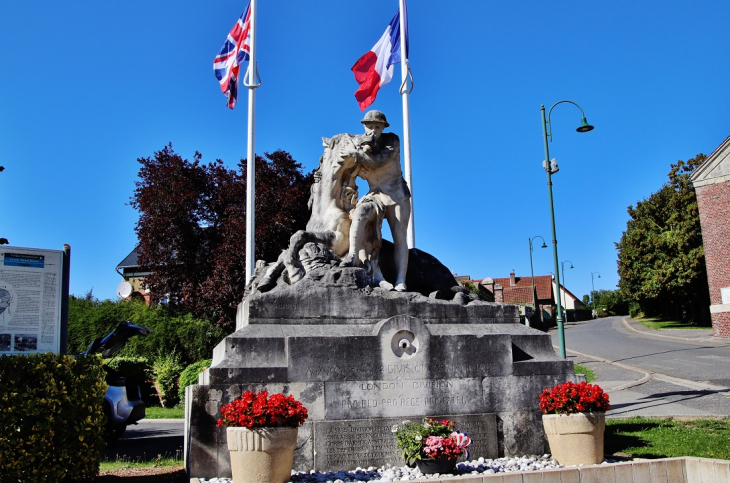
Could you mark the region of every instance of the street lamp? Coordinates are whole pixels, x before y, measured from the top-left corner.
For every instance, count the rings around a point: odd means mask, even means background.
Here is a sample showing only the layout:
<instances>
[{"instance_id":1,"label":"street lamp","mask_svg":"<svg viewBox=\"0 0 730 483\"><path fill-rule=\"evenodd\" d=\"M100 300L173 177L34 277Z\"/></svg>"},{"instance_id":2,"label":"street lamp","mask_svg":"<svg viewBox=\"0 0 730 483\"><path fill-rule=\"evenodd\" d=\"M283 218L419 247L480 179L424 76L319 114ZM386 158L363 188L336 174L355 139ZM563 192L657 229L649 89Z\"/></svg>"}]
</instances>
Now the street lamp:
<instances>
[{"instance_id":1,"label":"street lamp","mask_svg":"<svg viewBox=\"0 0 730 483\"><path fill-rule=\"evenodd\" d=\"M601 278L600 273L598 272L593 272L591 273L592 283L592 290L591 297L593 304L593 310L595 313L596 309L595 297L594 280L594 274L598 274L599 275L595 278Z\"/></svg>"},{"instance_id":2,"label":"street lamp","mask_svg":"<svg viewBox=\"0 0 730 483\"><path fill-rule=\"evenodd\" d=\"M567 100L563 100L554 104L548 111L547 120L545 114L545 106L541 104L541 110L545 156L545 160L543 164L547 174L547 180L551 221L554 264L556 280L556 286L560 288L558 255L553 200L551 174L557 171L557 164L550 160L548 139L552 140L552 128L550 122L550 116L553 109L558 105L562 103L569 103L575 105L581 112L582 117L580 126L577 128L577 132L588 132L594 129L587 121L582 109L577 103ZM557 320L560 352L561 358L566 358L564 334L564 325L560 295L558 292L557 303ZM548 131L548 125L550 125L550 129Z\"/></svg>"},{"instance_id":3,"label":"street lamp","mask_svg":"<svg viewBox=\"0 0 730 483\"><path fill-rule=\"evenodd\" d=\"M532 289L533 303L535 311L539 311L537 302L537 298L534 281L533 260L532 256L533 250L533 239L540 238L543 242L541 248L547 248L546 242L543 237L539 236L535 236L531 238L528 238L529 243L531 272ZM526 325L530 328L530 321L528 316L526 319ZM542 317L540 313L539 320L542 321Z\"/></svg>"},{"instance_id":4,"label":"street lamp","mask_svg":"<svg viewBox=\"0 0 730 483\"><path fill-rule=\"evenodd\" d=\"M566 263L570 263L570 265L569 269L573 269L574 267L571 261L570 260L566 260L566 261L561 262L561 277L563 285L563 292L562 290L563 296L563 306L565 307L567 306L566 302L565 293L565 285L564 264ZM567 321L567 317L566 315L566 319ZM566 314L567 316L567 311Z\"/></svg>"}]
</instances>

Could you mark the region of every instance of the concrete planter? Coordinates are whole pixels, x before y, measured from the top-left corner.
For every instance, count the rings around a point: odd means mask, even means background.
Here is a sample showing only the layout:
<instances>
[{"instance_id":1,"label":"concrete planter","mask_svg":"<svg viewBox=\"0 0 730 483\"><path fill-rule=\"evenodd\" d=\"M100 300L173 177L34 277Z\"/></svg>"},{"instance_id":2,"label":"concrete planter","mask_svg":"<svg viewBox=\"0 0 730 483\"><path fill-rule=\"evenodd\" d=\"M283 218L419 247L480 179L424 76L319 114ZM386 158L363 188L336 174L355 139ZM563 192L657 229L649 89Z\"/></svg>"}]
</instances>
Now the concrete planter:
<instances>
[{"instance_id":1,"label":"concrete planter","mask_svg":"<svg viewBox=\"0 0 730 483\"><path fill-rule=\"evenodd\" d=\"M543 415L543 424L550 448L552 457L560 463L566 466L600 464L604 458L604 446L605 412L593 412L591 413L578 413L566 415L550 414Z\"/></svg>"},{"instance_id":2,"label":"concrete planter","mask_svg":"<svg viewBox=\"0 0 730 483\"><path fill-rule=\"evenodd\" d=\"M230 453L232 478L234 483L284 483L290 480L294 454L296 447L298 428L283 427L251 429L240 427L227 427L227 434L228 449Z\"/></svg>"}]
</instances>

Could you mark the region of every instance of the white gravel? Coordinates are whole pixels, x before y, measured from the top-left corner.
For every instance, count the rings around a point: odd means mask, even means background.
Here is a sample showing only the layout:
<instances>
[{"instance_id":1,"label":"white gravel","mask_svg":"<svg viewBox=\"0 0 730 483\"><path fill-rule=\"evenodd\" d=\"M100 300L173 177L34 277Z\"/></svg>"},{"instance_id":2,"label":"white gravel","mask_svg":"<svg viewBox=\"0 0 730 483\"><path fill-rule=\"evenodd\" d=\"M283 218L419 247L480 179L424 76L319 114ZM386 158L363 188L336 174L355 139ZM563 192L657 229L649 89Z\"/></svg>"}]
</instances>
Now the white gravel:
<instances>
[{"instance_id":1,"label":"white gravel","mask_svg":"<svg viewBox=\"0 0 730 483\"><path fill-rule=\"evenodd\" d=\"M432 479L436 480L441 477L474 474L488 474L524 471L534 471L564 467L553 460L548 454L540 456L509 457L494 459L480 458L476 460L459 463L454 474L444 475L437 474L427 475L422 474L418 468L410 468L406 466L391 466L360 468L350 471L341 470L337 472L318 472L313 470L309 472L292 472L291 483L339 483L376 481L381 482L409 481L419 479ZM227 478L214 478L209 480L199 479L200 483L229 483L233 480Z\"/></svg>"}]
</instances>

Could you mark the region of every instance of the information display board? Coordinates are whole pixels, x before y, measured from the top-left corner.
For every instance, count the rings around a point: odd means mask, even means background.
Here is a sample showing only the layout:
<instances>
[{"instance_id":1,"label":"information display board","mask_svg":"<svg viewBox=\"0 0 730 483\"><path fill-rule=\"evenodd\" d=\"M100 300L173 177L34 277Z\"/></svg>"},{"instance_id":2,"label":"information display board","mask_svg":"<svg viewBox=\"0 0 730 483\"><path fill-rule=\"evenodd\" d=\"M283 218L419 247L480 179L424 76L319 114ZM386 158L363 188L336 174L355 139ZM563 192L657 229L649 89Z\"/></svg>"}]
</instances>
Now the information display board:
<instances>
[{"instance_id":1,"label":"information display board","mask_svg":"<svg viewBox=\"0 0 730 483\"><path fill-rule=\"evenodd\" d=\"M0 246L0 354L25 354L35 352L60 352L61 334L61 316L63 261L63 252L59 250L50 250L4 246Z\"/></svg>"}]
</instances>

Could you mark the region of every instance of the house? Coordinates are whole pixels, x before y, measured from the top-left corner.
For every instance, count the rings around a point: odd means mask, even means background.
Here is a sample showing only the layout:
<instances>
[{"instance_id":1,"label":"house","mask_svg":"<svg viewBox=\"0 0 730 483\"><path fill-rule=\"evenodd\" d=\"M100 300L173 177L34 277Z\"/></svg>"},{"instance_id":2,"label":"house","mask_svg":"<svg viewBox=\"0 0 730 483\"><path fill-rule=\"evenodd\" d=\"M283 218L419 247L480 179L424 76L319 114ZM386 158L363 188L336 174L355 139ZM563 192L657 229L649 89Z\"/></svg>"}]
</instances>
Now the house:
<instances>
[{"instance_id":1,"label":"house","mask_svg":"<svg viewBox=\"0 0 730 483\"><path fill-rule=\"evenodd\" d=\"M730 173L730 136L694 171L691 177L697 197L710 296L710 309L714 338L730 338Z\"/></svg>"},{"instance_id":2,"label":"house","mask_svg":"<svg viewBox=\"0 0 730 483\"><path fill-rule=\"evenodd\" d=\"M148 271L142 271L138 261L139 254L136 248L116 266L116 271L122 276L124 280L119 286L116 293L123 299L139 299L144 300L148 305L150 302L150 297L149 292L144 285L144 278L151 273Z\"/></svg>"},{"instance_id":3,"label":"house","mask_svg":"<svg viewBox=\"0 0 730 483\"><path fill-rule=\"evenodd\" d=\"M533 277L517 277L513 270L508 278L487 278L480 280L467 280L481 292L487 291L492 297L485 297L496 302L533 306L533 298L532 289ZM535 297L537 301L538 309L530 319L530 325L538 327L543 323L547 326L554 325L553 314L553 308L556 304L555 293L557 293L555 281L553 275L534 275ZM563 309L569 311L584 309L585 305L566 288L561 286L560 292ZM576 320L572 315L568 320ZM587 317L581 317L581 321ZM458 281L463 284L463 280Z\"/></svg>"}]
</instances>

